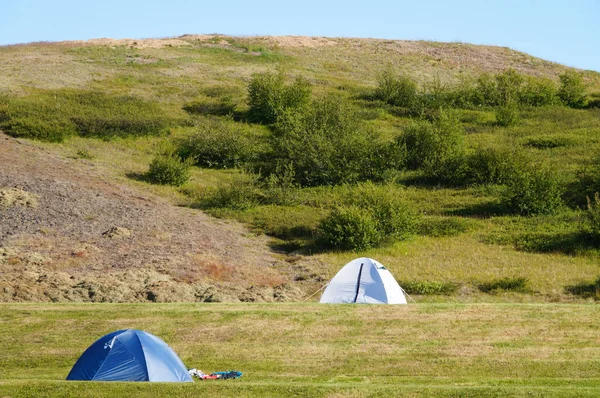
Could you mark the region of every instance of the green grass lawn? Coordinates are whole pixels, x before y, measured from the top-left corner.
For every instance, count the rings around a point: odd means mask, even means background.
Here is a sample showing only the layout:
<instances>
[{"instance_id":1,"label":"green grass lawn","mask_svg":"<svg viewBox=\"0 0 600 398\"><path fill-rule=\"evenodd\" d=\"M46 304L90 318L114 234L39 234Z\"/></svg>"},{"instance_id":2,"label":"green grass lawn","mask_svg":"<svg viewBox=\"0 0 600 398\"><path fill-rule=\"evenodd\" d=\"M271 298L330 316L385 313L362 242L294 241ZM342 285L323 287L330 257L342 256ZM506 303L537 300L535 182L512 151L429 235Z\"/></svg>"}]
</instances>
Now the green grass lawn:
<instances>
[{"instance_id":1,"label":"green grass lawn","mask_svg":"<svg viewBox=\"0 0 600 398\"><path fill-rule=\"evenodd\" d=\"M296 396L309 397L478 396L597 396L600 386L600 349L597 322L600 306L585 304L422 304L403 306L368 306L301 304L171 304L163 305L119 304L1 304L0 309L0 396L21 397L223 396L240 397ZM123 328L140 328L161 337L178 353L186 365L208 372L236 369L244 373L242 379L198 381L192 384L68 382L64 379L80 354L98 338L106 333Z\"/></svg>"}]
</instances>

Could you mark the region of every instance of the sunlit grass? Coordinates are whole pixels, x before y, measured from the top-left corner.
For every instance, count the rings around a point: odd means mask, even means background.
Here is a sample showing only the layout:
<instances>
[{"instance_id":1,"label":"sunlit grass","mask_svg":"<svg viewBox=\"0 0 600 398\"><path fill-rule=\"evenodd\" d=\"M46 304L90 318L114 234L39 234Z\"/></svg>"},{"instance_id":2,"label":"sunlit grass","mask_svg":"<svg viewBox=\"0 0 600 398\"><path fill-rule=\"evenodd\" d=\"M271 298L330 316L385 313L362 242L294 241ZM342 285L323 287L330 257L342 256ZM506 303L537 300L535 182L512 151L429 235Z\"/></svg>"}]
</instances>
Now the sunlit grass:
<instances>
[{"instance_id":1,"label":"sunlit grass","mask_svg":"<svg viewBox=\"0 0 600 398\"><path fill-rule=\"evenodd\" d=\"M5 304L0 306L0 337L6 344L0 356L0 393L18 396L112 396L154 394L181 396L210 392L223 396L374 396L453 395L457 393L481 396L504 390L504 395L539 394L545 396L567 396L575 390L583 396L592 395L592 388L598 388L598 365L600 351L594 343L597 330L598 307L591 305L536 305L502 304L478 305L452 304L426 304L402 306L368 306L301 304L246 304L92 305ZM234 369L244 372L242 379L231 381L197 381L193 386L145 383L73 383L63 381L74 362L89 345L104 334L123 328L140 328L161 337L177 352L187 366L199 368L206 372Z\"/></svg>"}]
</instances>

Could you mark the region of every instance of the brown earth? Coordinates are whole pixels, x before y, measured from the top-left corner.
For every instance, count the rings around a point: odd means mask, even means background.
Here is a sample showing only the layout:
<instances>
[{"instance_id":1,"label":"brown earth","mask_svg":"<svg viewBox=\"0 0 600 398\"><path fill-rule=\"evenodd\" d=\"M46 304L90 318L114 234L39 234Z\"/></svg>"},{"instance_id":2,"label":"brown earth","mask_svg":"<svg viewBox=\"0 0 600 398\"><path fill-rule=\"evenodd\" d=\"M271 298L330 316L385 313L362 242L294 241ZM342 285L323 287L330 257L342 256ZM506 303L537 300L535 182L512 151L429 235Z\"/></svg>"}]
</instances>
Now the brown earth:
<instances>
[{"instance_id":1,"label":"brown earth","mask_svg":"<svg viewBox=\"0 0 600 398\"><path fill-rule=\"evenodd\" d=\"M0 190L15 197L32 199L8 202L0 208L0 301L93 301L126 302L153 301L157 302L190 301L297 301L306 295L300 285L293 282L297 270L306 270L305 260L297 256L291 260L271 251L266 237L253 235L240 224L214 219L197 210L174 206L165 200L109 180L93 162L61 157L26 141L10 138L0 132Z\"/></svg>"}]
</instances>

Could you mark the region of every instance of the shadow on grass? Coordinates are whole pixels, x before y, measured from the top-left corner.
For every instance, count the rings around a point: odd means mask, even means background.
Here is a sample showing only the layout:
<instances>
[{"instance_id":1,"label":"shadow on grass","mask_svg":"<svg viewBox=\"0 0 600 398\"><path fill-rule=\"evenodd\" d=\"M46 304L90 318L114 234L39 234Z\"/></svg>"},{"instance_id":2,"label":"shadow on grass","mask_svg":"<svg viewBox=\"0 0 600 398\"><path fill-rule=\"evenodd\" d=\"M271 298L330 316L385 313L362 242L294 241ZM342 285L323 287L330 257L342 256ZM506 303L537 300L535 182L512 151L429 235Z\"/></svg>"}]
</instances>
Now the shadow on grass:
<instances>
[{"instance_id":1,"label":"shadow on grass","mask_svg":"<svg viewBox=\"0 0 600 398\"><path fill-rule=\"evenodd\" d=\"M482 292L487 293L494 293L500 291L509 291L513 292L526 293L531 292L528 286L529 282L527 278L521 277L515 277L511 278L507 277L488 282L482 283L478 285L478 289Z\"/></svg>"},{"instance_id":2,"label":"shadow on grass","mask_svg":"<svg viewBox=\"0 0 600 398\"><path fill-rule=\"evenodd\" d=\"M571 285L565 286L565 292L574 295L579 296L583 298L593 298L596 300L600 300L600 277L594 282L589 283L583 282L575 285Z\"/></svg>"},{"instance_id":3,"label":"shadow on grass","mask_svg":"<svg viewBox=\"0 0 600 398\"><path fill-rule=\"evenodd\" d=\"M502 216L512 214L504 208L499 201L494 200L458 209L448 211L444 213L444 215L451 216L457 216L479 218L484 218Z\"/></svg>"},{"instance_id":4,"label":"shadow on grass","mask_svg":"<svg viewBox=\"0 0 600 398\"><path fill-rule=\"evenodd\" d=\"M142 182L150 183L150 181L148 178L147 173L129 172L125 174L127 178L137 181Z\"/></svg>"},{"instance_id":5,"label":"shadow on grass","mask_svg":"<svg viewBox=\"0 0 600 398\"><path fill-rule=\"evenodd\" d=\"M278 239L278 241L273 242L270 244L270 248L275 251L288 254L291 253L295 253L305 255L310 255L324 253L331 250L320 242L314 230L305 226L292 226L294 227L285 228L275 232L265 232L269 235Z\"/></svg>"},{"instance_id":6,"label":"shadow on grass","mask_svg":"<svg viewBox=\"0 0 600 398\"><path fill-rule=\"evenodd\" d=\"M528 252L549 253L559 253L571 255L588 253L592 251L598 251L600 244L594 237L587 233L583 232L577 232L573 233L564 233L560 234L542 233L525 234L518 237L514 240L514 245L517 250Z\"/></svg>"}]
</instances>

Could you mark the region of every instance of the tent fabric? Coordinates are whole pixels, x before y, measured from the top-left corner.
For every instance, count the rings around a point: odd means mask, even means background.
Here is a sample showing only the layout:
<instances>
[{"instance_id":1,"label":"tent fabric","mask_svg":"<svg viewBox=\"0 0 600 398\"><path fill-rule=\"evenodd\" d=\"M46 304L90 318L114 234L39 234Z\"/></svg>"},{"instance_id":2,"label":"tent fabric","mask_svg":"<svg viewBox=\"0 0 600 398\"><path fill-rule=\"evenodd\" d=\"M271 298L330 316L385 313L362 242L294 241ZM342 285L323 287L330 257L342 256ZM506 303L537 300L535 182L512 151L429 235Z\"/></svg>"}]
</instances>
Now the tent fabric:
<instances>
[{"instance_id":1,"label":"tent fabric","mask_svg":"<svg viewBox=\"0 0 600 398\"><path fill-rule=\"evenodd\" d=\"M184 364L174 351L161 339L149 333L133 329L126 329L113 332L102 337L92 344L81 356L75 364L67 377L67 380L122 381L180 382L193 382Z\"/></svg>"},{"instance_id":2,"label":"tent fabric","mask_svg":"<svg viewBox=\"0 0 600 398\"><path fill-rule=\"evenodd\" d=\"M333 278L323 293L320 302L323 303L350 303L373 304L407 304L403 291L389 271L381 264L375 260L369 258L363 257L354 260L345 265Z\"/></svg>"}]
</instances>

